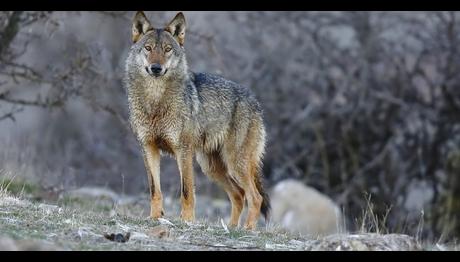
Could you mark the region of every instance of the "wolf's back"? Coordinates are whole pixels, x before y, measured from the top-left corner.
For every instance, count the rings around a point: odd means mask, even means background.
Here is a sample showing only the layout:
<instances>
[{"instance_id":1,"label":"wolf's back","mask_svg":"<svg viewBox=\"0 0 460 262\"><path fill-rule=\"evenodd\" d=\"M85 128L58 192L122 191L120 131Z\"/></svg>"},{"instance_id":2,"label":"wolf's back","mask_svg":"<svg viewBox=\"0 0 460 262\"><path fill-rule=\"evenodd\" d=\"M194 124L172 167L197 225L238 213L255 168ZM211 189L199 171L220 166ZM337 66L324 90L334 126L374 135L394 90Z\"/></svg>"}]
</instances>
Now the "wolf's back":
<instances>
[{"instance_id":1,"label":"wolf's back","mask_svg":"<svg viewBox=\"0 0 460 262\"><path fill-rule=\"evenodd\" d=\"M200 96L200 98L206 100L203 102L212 102L215 100L223 105L234 106L239 103L246 104L252 111L260 113L262 112L261 108L254 95L250 89L218 75L207 73L193 73L192 80ZM224 104L229 103L231 104Z\"/></svg>"}]
</instances>

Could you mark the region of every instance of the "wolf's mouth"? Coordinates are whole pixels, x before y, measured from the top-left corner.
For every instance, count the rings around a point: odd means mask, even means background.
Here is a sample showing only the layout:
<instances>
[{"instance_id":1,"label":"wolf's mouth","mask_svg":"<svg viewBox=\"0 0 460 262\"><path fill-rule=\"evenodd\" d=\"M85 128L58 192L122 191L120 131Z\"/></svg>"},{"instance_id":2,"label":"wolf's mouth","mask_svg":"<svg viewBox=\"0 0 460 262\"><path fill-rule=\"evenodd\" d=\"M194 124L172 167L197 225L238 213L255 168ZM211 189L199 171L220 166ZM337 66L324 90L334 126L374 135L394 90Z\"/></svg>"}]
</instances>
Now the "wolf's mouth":
<instances>
[{"instance_id":1,"label":"wolf's mouth","mask_svg":"<svg viewBox=\"0 0 460 262\"><path fill-rule=\"evenodd\" d=\"M153 73L149 71L148 67L145 67L146 72L151 76L153 76L157 78L158 77L164 76L168 71L168 69L165 69L164 73L158 73L160 74Z\"/></svg>"},{"instance_id":2,"label":"wolf's mouth","mask_svg":"<svg viewBox=\"0 0 460 262\"><path fill-rule=\"evenodd\" d=\"M164 76L168 71L168 69L164 69L166 70L162 73L160 72L161 73L156 73L150 74L156 78L158 78Z\"/></svg>"}]
</instances>

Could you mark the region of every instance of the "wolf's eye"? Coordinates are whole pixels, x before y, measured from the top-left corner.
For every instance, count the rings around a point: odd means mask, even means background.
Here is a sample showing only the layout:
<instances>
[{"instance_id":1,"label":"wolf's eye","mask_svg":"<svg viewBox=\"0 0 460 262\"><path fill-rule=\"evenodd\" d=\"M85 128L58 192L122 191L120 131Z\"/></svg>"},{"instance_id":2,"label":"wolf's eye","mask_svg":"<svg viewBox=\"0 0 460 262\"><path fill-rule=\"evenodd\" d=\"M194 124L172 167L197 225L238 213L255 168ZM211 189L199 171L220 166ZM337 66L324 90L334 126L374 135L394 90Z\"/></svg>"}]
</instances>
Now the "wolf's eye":
<instances>
[{"instance_id":1,"label":"wolf's eye","mask_svg":"<svg viewBox=\"0 0 460 262\"><path fill-rule=\"evenodd\" d=\"M145 46L145 49L150 52L152 50L150 46Z\"/></svg>"},{"instance_id":2,"label":"wolf's eye","mask_svg":"<svg viewBox=\"0 0 460 262\"><path fill-rule=\"evenodd\" d=\"M172 47L168 46L165 48L165 52L170 52L172 49Z\"/></svg>"}]
</instances>

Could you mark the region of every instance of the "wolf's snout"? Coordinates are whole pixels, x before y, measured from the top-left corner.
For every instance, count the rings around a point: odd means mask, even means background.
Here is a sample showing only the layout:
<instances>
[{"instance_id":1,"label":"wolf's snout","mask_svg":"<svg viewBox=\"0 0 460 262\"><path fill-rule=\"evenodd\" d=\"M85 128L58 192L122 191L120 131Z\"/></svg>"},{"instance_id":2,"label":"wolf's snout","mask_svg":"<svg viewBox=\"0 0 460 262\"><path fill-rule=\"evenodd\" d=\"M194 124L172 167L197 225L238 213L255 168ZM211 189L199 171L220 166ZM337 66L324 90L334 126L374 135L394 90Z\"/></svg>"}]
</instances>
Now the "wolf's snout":
<instances>
[{"instance_id":1,"label":"wolf's snout","mask_svg":"<svg viewBox=\"0 0 460 262\"><path fill-rule=\"evenodd\" d=\"M151 72L156 75L158 75L156 76L160 75L163 69L161 65L157 63L153 64L150 67Z\"/></svg>"}]
</instances>

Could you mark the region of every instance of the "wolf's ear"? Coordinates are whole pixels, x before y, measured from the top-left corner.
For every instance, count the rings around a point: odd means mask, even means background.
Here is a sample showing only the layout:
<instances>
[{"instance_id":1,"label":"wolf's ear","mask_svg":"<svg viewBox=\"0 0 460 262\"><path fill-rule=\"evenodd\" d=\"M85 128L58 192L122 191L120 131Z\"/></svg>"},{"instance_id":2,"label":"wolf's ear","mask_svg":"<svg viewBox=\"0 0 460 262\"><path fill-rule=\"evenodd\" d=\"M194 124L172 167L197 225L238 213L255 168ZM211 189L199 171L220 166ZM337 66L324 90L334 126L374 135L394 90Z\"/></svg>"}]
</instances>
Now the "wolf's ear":
<instances>
[{"instance_id":1,"label":"wolf's ear","mask_svg":"<svg viewBox=\"0 0 460 262\"><path fill-rule=\"evenodd\" d=\"M172 34L173 36L179 43L182 47L184 45L185 37L186 23L185 18L182 12L179 12L170 23L166 26L165 30Z\"/></svg>"},{"instance_id":2,"label":"wolf's ear","mask_svg":"<svg viewBox=\"0 0 460 262\"><path fill-rule=\"evenodd\" d=\"M135 16L133 20L132 33L132 40L135 44L147 31L153 30L153 28L143 12L142 11L138 11Z\"/></svg>"}]
</instances>

